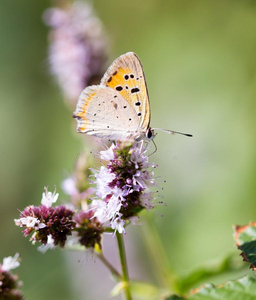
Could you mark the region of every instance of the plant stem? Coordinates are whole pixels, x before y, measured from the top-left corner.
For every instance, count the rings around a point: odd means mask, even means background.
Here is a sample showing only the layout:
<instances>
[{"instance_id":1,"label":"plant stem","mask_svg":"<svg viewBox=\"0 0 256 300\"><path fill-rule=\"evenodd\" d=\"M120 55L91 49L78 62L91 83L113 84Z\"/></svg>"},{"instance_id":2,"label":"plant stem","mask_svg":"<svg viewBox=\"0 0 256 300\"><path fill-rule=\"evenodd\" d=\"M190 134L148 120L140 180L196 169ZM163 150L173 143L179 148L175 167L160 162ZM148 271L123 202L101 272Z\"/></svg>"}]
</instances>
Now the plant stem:
<instances>
[{"instance_id":1,"label":"plant stem","mask_svg":"<svg viewBox=\"0 0 256 300\"><path fill-rule=\"evenodd\" d=\"M116 280L120 280L121 277L122 279L122 277L119 273L109 262L104 256L102 253L97 253L98 258L102 261L102 262L110 271L112 275Z\"/></svg>"},{"instance_id":2,"label":"plant stem","mask_svg":"<svg viewBox=\"0 0 256 300\"><path fill-rule=\"evenodd\" d=\"M117 232L116 234L118 245L120 259L122 271L122 277L124 284L124 291L126 298L126 300L132 300L132 298L130 288L128 270L126 256L124 244L123 237L120 233Z\"/></svg>"}]
</instances>

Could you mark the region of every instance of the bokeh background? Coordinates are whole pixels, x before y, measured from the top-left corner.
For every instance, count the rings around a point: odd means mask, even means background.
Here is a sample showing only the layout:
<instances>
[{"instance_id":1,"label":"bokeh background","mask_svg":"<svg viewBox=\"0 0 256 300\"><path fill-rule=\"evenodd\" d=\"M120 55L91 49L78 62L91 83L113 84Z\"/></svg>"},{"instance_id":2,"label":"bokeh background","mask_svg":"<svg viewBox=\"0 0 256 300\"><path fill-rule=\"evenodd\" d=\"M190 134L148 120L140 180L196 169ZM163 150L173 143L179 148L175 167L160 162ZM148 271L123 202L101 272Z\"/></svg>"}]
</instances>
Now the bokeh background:
<instances>
[{"instance_id":1,"label":"bokeh background","mask_svg":"<svg viewBox=\"0 0 256 300\"><path fill-rule=\"evenodd\" d=\"M148 0L110 1L94 0L93 7L104 24L110 43L109 63L118 56L129 51L135 51L142 60L148 84L152 113L151 125L191 133L195 136L190 138L159 133L155 140L158 150L150 159L160 165L155 174L168 183L159 183L164 189L161 193L167 206L157 207L156 212L150 212L152 222L156 227L163 241L170 263L177 274L184 275L203 264L213 260L217 260L236 250L232 235L232 224L244 224L256 219L256 151L256 2L247 0ZM27 300L42 299L108 299L108 293L114 284L105 268L90 255L67 253L57 250L42 255L21 235L21 230L14 225L13 219L19 216L18 210L30 204L39 205L44 185L56 185L61 194L61 198L66 198L60 188L60 183L72 170L77 154L82 148L81 138L75 131L75 121L71 118L72 112L64 103L62 94L47 70L47 39L48 29L42 22L42 12L53 4L49 1L15 0L2 0L0 6L0 97L1 101L0 118L1 179L0 183L1 203L0 233L1 239L0 258L20 252L22 263L17 272L24 283L23 291ZM128 258L132 277L153 283L157 282L144 243L143 226L129 229L125 238L129 249ZM118 263L114 238L106 244L109 258L114 264ZM221 280L237 278L237 274L233 273ZM212 278L211 282L218 283L220 278ZM252 273L246 269L244 273Z\"/></svg>"}]
</instances>

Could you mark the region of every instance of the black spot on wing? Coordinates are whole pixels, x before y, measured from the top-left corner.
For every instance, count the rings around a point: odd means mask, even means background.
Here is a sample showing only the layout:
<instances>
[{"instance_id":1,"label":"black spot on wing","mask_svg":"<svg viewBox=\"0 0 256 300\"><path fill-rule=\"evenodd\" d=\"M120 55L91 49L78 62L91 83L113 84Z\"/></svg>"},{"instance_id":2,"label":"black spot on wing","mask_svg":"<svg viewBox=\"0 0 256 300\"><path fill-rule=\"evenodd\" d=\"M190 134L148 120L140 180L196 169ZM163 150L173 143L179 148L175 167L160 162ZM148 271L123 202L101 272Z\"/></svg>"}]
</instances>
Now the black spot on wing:
<instances>
[{"instance_id":1,"label":"black spot on wing","mask_svg":"<svg viewBox=\"0 0 256 300\"><path fill-rule=\"evenodd\" d=\"M141 90L140 89L136 87L131 89L131 93L137 93Z\"/></svg>"},{"instance_id":2,"label":"black spot on wing","mask_svg":"<svg viewBox=\"0 0 256 300\"><path fill-rule=\"evenodd\" d=\"M140 106L141 104L141 102L139 101L137 102L135 102L136 107L137 106Z\"/></svg>"},{"instance_id":3,"label":"black spot on wing","mask_svg":"<svg viewBox=\"0 0 256 300\"><path fill-rule=\"evenodd\" d=\"M112 81L112 77L110 77L107 81L107 82L111 82Z\"/></svg>"},{"instance_id":4,"label":"black spot on wing","mask_svg":"<svg viewBox=\"0 0 256 300\"><path fill-rule=\"evenodd\" d=\"M121 86L117 86L114 88L118 91L122 91L123 89L123 87Z\"/></svg>"},{"instance_id":5,"label":"black spot on wing","mask_svg":"<svg viewBox=\"0 0 256 300\"><path fill-rule=\"evenodd\" d=\"M117 73L117 72L116 70L113 74L114 77Z\"/></svg>"},{"instance_id":6,"label":"black spot on wing","mask_svg":"<svg viewBox=\"0 0 256 300\"><path fill-rule=\"evenodd\" d=\"M125 74L124 77L125 80L128 80L129 79L129 75L127 74Z\"/></svg>"}]
</instances>

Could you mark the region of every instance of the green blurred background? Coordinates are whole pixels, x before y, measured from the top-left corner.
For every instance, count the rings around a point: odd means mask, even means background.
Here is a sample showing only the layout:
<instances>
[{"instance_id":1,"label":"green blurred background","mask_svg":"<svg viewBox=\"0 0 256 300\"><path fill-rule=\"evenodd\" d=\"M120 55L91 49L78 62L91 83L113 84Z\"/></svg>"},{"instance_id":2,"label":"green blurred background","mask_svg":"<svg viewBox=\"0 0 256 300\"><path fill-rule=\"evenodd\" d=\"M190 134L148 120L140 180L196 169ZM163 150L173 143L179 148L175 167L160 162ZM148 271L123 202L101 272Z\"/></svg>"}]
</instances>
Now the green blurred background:
<instances>
[{"instance_id":1,"label":"green blurred background","mask_svg":"<svg viewBox=\"0 0 256 300\"><path fill-rule=\"evenodd\" d=\"M110 40L110 62L118 56L129 51L135 51L142 61L148 84L152 113L151 125L190 133L194 135L193 139L159 133L155 140L158 150L150 159L160 165L155 174L167 181L162 192L167 207L160 207L150 214L162 238L171 264L176 272L183 275L210 260L223 258L235 249L232 233L232 224L244 224L256 219L256 157L255 153L256 139L256 2L247 0L148 0L110 1L94 0L94 8L104 24ZM22 258L22 265L17 271L24 283L23 290L27 300L42 299L107 299L109 291L114 285L104 267L88 255L67 253L56 250L42 255L22 235L20 229L14 226L13 219L19 216L17 208L21 209L30 204L39 205L44 185L60 187L61 182L67 173L72 171L77 153L82 147L80 136L75 133L75 122L71 117L71 112L64 104L62 96L47 69L47 36L48 30L42 21L42 12L53 4L49 1L15 0L2 0L0 6L0 81L1 179L0 183L1 201L0 232L1 236L0 259L19 252ZM156 282L149 260L145 259L145 247L143 243L143 226L129 229L126 239L129 244L129 259L130 271L133 278ZM114 240L110 239L108 252L113 263L117 263ZM225 280L236 278L238 274L230 274ZM219 283L219 278L212 278L212 283Z\"/></svg>"}]
</instances>

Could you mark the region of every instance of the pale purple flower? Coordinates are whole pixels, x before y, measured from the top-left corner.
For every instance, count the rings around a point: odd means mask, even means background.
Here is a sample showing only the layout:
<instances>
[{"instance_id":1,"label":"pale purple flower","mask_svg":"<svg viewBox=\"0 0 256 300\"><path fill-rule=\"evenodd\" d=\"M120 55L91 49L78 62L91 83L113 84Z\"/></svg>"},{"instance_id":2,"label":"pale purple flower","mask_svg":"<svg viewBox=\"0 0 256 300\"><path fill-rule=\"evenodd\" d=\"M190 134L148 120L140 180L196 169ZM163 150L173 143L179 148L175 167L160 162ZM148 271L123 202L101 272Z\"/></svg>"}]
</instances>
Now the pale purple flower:
<instances>
[{"instance_id":1,"label":"pale purple flower","mask_svg":"<svg viewBox=\"0 0 256 300\"><path fill-rule=\"evenodd\" d=\"M95 217L102 223L105 223L108 219L107 215L108 213L107 203L101 200L93 200L91 204L92 209L95 211L94 216Z\"/></svg>"},{"instance_id":2,"label":"pale purple flower","mask_svg":"<svg viewBox=\"0 0 256 300\"><path fill-rule=\"evenodd\" d=\"M113 143L107 150L101 151L100 152L100 158L106 161L109 161L114 159L115 157L115 155L114 150L115 146Z\"/></svg>"},{"instance_id":3,"label":"pale purple flower","mask_svg":"<svg viewBox=\"0 0 256 300\"><path fill-rule=\"evenodd\" d=\"M146 149L142 149L139 147L135 147L132 152L131 155L131 160L135 165L136 168L138 169L138 168L142 169L146 169L151 166L153 165L148 162L148 156L146 154L147 150Z\"/></svg>"},{"instance_id":4,"label":"pale purple flower","mask_svg":"<svg viewBox=\"0 0 256 300\"><path fill-rule=\"evenodd\" d=\"M14 220L16 225L20 227L25 227L35 229L41 229L47 226L43 223L41 223L39 219L35 217L29 216L25 217L21 217L20 219L16 219ZM31 207L33 207L32 205Z\"/></svg>"},{"instance_id":5,"label":"pale purple flower","mask_svg":"<svg viewBox=\"0 0 256 300\"><path fill-rule=\"evenodd\" d=\"M45 244L43 244L37 248L41 253L45 253L46 251L50 249L54 249L56 246L54 244L54 239L53 239L51 234L47 236L47 243Z\"/></svg>"},{"instance_id":6,"label":"pale purple flower","mask_svg":"<svg viewBox=\"0 0 256 300\"><path fill-rule=\"evenodd\" d=\"M142 204L146 209L146 210L150 210L154 208L153 201L154 197L152 192L148 192L147 194L146 192L141 195L140 200Z\"/></svg>"},{"instance_id":7,"label":"pale purple flower","mask_svg":"<svg viewBox=\"0 0 256 300\"><path fill-rule=\"evenodd\" d=\"M116 218L115 217L111 223L111 228L114 229L114 230L119 232L120 234L125 232L125 220L121 219L122 215L123 214L119 214Z\"/></svg>"},{"instance_id":8,"label":"pale purple flower","mask_svg":"<svg viewBox=\"0 0 256 300\"><path fill-rule=\"evenodd\" d=\"M115 178L115 174L111 173L111 171L105 167L103 166L101 166L100 171L98 174L95 174L96 181L97 187L96 195L99 197L104 198L111 193L112 190L110 186L109 185Z\"/></svg>"},{"instance_id":9,"label":"pale purple flower","mask_svg":"<svg viewBox=\"0 0 256 300\"><path fill-rule=\"evenodd\" d=\"M100 20L96 17L93 11L92 6L84 2L76 1L72 4L63 8L53 8L46 10L43 17L46 24L52 28L50 34L49 57L51 72L56 78L66 98L74 105L81 92L85 87L91 84L96 80L101 78L104 65L107 55L107 44L103 32L103 27Z\"/></svg>"},{"instance_id":10,"label":"pale purple flower","mask_svg":"<svg viewBox=\"0 0 256 300\"><path fill-rule=\"evenodd\" d=\"M143 190L151 186L154 186L155 184L154 178L152 177L154 174L153 172L149 173L148 171L144 170L143 172L138 170L133 176L133 184L135 188L133 189L137 190L142 188Z\"/></svg>"},{"instance_id":11,"label":"pale purple flower","mask_svg":"<svg viewBox=\"0 0 256 300\"><path fill-rule=\"evenodd\" d=\"M67 178L63 181L61 186L62 188L65 193L66 194L70 196L75 197L79 195L79 192L76 186L76 182L75 178L71 177L69 177Z\"/></svg>"},{"instance_id":12,"label":"pale purple flower","mask_svg":"<svg viewBox=\"0 0 256 300\"><path fill-rule=\"evenodd\" d=\"M51 207L53 203L55 203L57 201L59 194L54 191L53 193L48 191L47 187L45 187L45 191L42 195L41 204L47 207Z\"/></svg>"},{"instance_id":13,"label":"pale purple flower","mask_svg":"<svg viewBox=\"0 0 256 300\"><path fill-rule=\"evenodd\" d=\"M119 197L113 194L109 200L108 199L107 206L107 218L110 220L115 219L117 215L118 215L122 205L122 199Z\"/></svg>"},{"instance_id":14,"label":"pale purple flower","mask_svg":"<svg viewBox=\"0 0 256 300\"><path fill-rule=\"evenodd\" d=\"M16 253L13 258L12 256L6 257L3 259L3 264L2 262L1 269L4 271L9 271L16 268L20 266L19 257L19 253Z\"/></svg>"}]
</instances>

